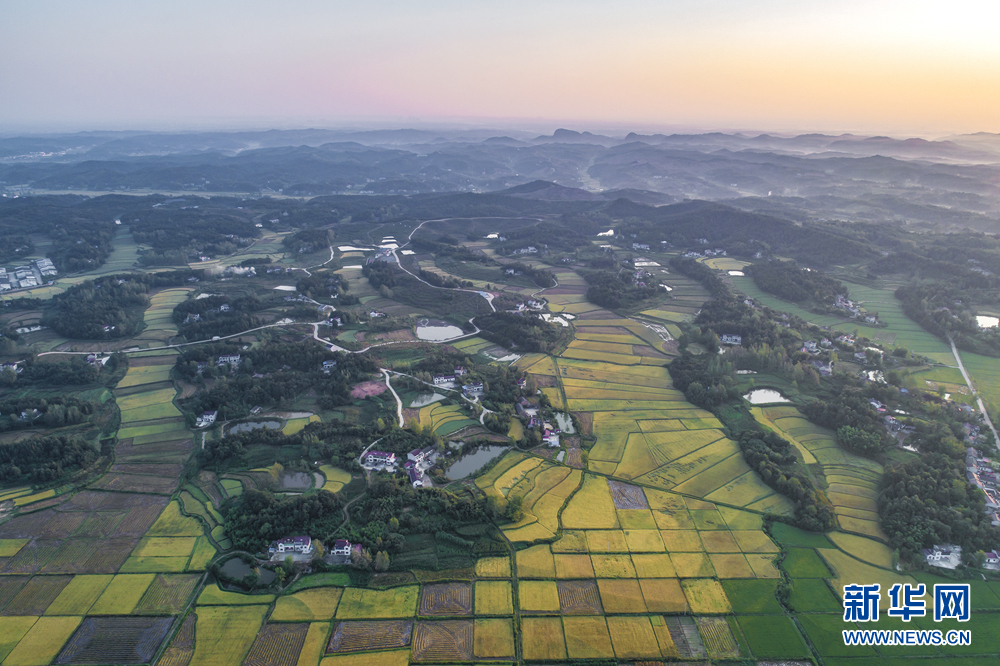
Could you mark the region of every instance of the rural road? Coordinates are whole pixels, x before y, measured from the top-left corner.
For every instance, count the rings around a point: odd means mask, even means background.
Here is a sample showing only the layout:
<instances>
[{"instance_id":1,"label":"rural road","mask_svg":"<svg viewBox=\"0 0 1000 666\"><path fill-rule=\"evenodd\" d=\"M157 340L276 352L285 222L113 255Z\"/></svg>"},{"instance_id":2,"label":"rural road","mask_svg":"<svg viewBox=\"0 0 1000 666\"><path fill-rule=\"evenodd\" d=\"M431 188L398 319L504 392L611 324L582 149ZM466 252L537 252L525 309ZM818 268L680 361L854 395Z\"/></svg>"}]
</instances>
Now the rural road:
<instances>
[{"instance_id":1,"label":"rural road","mask_svg":"<svg viewBox=\"0 0 1000 666\"><path fill-rule=\"evenodd\" d=\"M991 420L983 402L976 391L972 381L964 366L959 352L950 334L948 338L954 356L958 364L960 370L969 388L976 400L981 413L986 423L994 435L996 445L1000 448L1000 437Z\"/></svg>"}]
</instances>

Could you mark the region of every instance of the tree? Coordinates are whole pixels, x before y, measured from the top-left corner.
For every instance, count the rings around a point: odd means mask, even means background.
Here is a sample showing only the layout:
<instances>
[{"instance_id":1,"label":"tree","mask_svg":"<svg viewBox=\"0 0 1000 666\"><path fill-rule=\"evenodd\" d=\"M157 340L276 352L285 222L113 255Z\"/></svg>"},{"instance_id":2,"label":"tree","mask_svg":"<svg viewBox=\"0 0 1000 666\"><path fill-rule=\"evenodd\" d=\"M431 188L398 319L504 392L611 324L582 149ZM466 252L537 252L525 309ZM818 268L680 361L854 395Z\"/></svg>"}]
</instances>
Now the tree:
<instances>
[{"instance_id":1,"label":"tree","mask_svg":"<svg viewBox=\"0 0 1000 666\"><path fill-rule=\"evenodd\" d=\"M370 570L372 567L372 560L370 552L367 549L363 548L361 549L352 550L350 556L351 564L356 568L364 570Z\"/></svg>"},{"instance_id":2,"label":"tree","mask_svg":"<svg viewBox=\"0 0 1000 666\"><path fill-rule=\"evenodd\" d=\"M325 552L325 548L323 544L319 539L313 540L314 549L315 549L314 559L321 559Z\"/></svg>"},{"instance_id":3,"label":"tree","mask_svg":"<svg viewBox=\"0 0 1000 666\"><path fill-rule=\"evenodd\" d=\"M375 570L379 572L383 572L388 570L390 563L389 555L384 551L379 551L376 556L374 566Z\"/></svg>"}]
</instances>

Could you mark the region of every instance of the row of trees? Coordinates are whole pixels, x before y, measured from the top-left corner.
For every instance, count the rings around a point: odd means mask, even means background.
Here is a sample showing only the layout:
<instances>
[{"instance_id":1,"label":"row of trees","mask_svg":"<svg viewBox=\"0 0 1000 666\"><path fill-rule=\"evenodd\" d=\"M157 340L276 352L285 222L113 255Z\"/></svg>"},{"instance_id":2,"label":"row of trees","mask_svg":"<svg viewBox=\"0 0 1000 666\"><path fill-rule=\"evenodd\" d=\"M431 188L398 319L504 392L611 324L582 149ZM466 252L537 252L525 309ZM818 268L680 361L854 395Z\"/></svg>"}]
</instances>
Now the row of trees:
<instances>
[{"instance_id":1,"label":"row of trees","mask_svg":"<svg viewBox=\"0 0 1000 666\"><path fill-rule=\"evenodd\" d=\"M801 269L795 261L771 260L773 261L754 263L744 269L758 287L767 292L786 300L798 303L810 302L823 305L832 305L837 295L848 293L840 281L829 277L819 271Z\"/></svg>"}]
</instances>

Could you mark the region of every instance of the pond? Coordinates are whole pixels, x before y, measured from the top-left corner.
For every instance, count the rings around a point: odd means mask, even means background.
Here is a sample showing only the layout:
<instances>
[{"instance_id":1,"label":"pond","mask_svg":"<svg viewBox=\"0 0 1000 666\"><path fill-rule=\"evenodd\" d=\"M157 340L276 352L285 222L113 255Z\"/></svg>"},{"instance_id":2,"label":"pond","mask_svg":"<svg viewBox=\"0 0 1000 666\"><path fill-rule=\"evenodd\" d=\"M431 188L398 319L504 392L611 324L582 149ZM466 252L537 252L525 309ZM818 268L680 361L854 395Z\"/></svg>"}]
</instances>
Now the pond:
<instances>
[{"instance_id":1,"label":"pond","mask_svg":"<svg viewBox=\"0 0 1000 666\"><path fill-rule=\"evenodd\" d=\"M430 393L425 393L417 395L411 402L409 406L411 408L418 408L432 404L443 399L446 396L435 392Z\"/></svg>"},{"instance_id":2,"label":"pond","mask_svg":"<svg viewBox=\"0 0 1000 666\"><path fill-rule=\"evenodd\" d=\"M462 329L453 325L445 325L441 326L416 326L416 335L420 340L429 341L442 341L451 339L463 335Z\"/></svg>"},{"instance_id":3,"label":"pond","mask_svg":"<svg viewBox=\"0 0 1000 666\"><path fill-rule=\"evenodd\" d=\"M446 477L451 480L458 480L470 476L479 470L487 463L507 451L510 447L498 446L484 446L463 456L450 466L446 472Z\"/></svg>"},{"instance_id":4,"label":"pond","mask_svg":"<svg viewBox=\"0 0 1000 666\"><path fill-rule=\"evenodd\" d=\"M777 390L762 388L760 389L755 389L743 397L753 404L789 403L790 401Z\"/></svg>"},{"instance_id":5,"label":"pond","mask_svg":"<svg viewBox=\"0 0 1000 666\"><path fill-rule=\"evenodd\" d=\"M280 477L280 488L287 490L306 490L310 488L312 479L310 474L303 472L297 472L283 471Z\"/></svg>"},{"instance_id":6,"label":"pond","mask_svg":"<svg viewBox=\"0 0 1000 666\"><path fill-rule=\"evenodd\" d=\"M569 434L574 434L575 432L570 414L560 412L555 414L555 418L562 433Z\"/></svg>"},{"instance_id":7,"label":"pond","mask_svg":"<svg viewBox=\"0 0 1000 666\"><path fill-rule=\"evenodd\" d=\"M233 557L222 565L221 572L225 575L235 579L241 579L253 571L251 566L238 557ZM272 570L264 568L258 568L258 572L260 577L260 582L262 586L269 585L275 578L276 574Z\"/></svg>"},{"instance_id":8,"label":"pond","mask_svg":"<svg viewBox=\"0 0 1000 666\"><path fill-rule=\"evenodd\" d=\"M241 423L231 426L228 430L228 434L238 434L244 432L249 432L258 429L268 429L277 430L281 428L281 423L278 421L261 421L259 422L247 422Z\"/></svg>"},{"instance_id":9,"label":"pond","mask_svg":"<svg viewBox=\"0 0 1000 666\"><path fill-rule=\"evenodd\" d=\"M980 315L976 317L977 323L980 328L996 328L1000 323L1000 318L992 316L986 316Z\"/></svg>"}]
</instances>

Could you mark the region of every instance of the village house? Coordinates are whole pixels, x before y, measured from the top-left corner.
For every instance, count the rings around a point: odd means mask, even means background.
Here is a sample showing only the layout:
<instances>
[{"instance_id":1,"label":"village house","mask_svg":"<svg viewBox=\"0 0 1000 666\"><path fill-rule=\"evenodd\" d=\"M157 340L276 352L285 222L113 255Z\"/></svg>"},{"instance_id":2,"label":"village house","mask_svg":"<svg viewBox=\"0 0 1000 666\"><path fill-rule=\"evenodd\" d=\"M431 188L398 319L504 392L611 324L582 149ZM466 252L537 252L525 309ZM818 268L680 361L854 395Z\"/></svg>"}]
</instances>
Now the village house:
<instances>
[{"instance_id":1,"label":"village house","mask_svg":"<svg viewBox=\"0 0 1000 666\"><path fill-rule=\"evenodd\" d=\"M811 354L819 353L818 343L814 340L808 340L804 342L801 350Z\"/></svg>"},{"instance_id":2,"label":"village house","mask_svg":"<svg viewBox=\"0 0 1000 666\"><path fill-rule=\"evenodd\" d=\"M984 553L985 555L984 564L988 565L992 565L994 568L1000 565L1000 554L995 550Z\"/></svg>"},{"instance_id":3,"label":"village house","mask_svg":"<svg viewBox=\"0 0 1000 666\"><path fill-rule=\"evenodd\" d=\"M218 415L218 411L206 411L196 418L196 427L206 427L215 423Z\"/></svg>"},{"instance_id":4,"label":"village house","mask_svg":"<svg viewBox=\"0 0 1000 666\"><path fill-rule=\"evenodd\" d=\"M422 449L415 449L410 451L407 456L408 461L414 464L419 465L427 462L435 451L434 447L426 447Z\"/></svg>"},{"instance_id":5,"label":"village house","mask_svg":"<svg viewBox=\"0 0 1000 666\"><path fill-rule=\"evenodd\" d=\"M922 552L927 563L931 566L953 569L961 562L961 547L953 544L944 544L942 545L935 545L929 549L923 549Z\"/></svg>"},{"instance_id":6,"label":"village house","mask_svg":"<svg viewBox=\"0 0 1000 666\"><path fill-rule=\"evenodd\" d=\"M238 365L241 361L241 355L237 354L231 355L223 355L218 357L217 365L221 366L229 364Z\"/></svg>"},{"instance_id":7,"label":"village house","mask_svg":"<svg viewBox=\"0 0 1000 666\"><path fill-rule=\"evenodd\" d=\"M642 243L632 243L632 249L635 250L650 250L650 246L648 244Z\"/></svg>"},{"instance_id":8,"label":"village house","mask_svg":"<svg viewBox=\"0 0 1000 666\"><path fill-rule=\"evenodd\" d=\"M455 381L455 375L435 375L433 378L433 383L436 385L445 385L451 383Z\"/></svg>"},{"instance_id":9,"label":"village house","mask_svg":"<svg viewBox=\"0 0 1000 666\"><path fill-rule=\"evenodd\" d=\"M345 539L339 539L334 542L332 553L334 555L345 556L349 556L351 551L352 543Z\"/></svg>"},{"instance_id":10,"label":"village house","mask_svg":"<svg viewBox=\"0 0 1000 666\"><path fill-rule=\"evenodd\" d=\"M467 396L471 394L482 394L484 390L484 386L483 382L473 382L462 387L463 394Z\"/></svg>"},{"instance_id":11,"label":"village house","mask_svg":"<svg viewBox=\"0 0 1000 666\"><path fill-rule=\"evenodd\" d=\"M365 461L368 466L375 466L379 465L388 466L395 465L397 459L394 453L378 451L373 450L366 453L364 457Z\"/></svg>"},{"instance_id":12,"label":"village house","mask_svg":"<svg viewBox=\"0 0 1000 666\"><path fill-rule=\"evenodd\" d=\"M456 366L454 370L454 374L457 376L462 376L468 373L468 370L462 366Z\"/></svg>"},{"instance_id":13,"label":"village house","mask_svg":"<svg viewBox=\"0 0 1000 666\"><path fill-rule=\"evenodd\" d=\"M296 553L306 554L313 551L313 546L311 538L303 535L303 536L288 537L280 539L272 543L269 548L269 553L273 554Z\"/></svg>"},{"instance_id":14,"label":"village house","mask_svg":"<svg viewBox=\"0 0 1000 666\"><path fill-rule=\"evenodd\" d=\"M724 334L720 336L720 343L727 345L742 345L742 336L733 334Z\"/></svg>"},{"instance_id":15,"label":"village house","mask_svg":"<svg viewBox=\"0 0 1000 666\"><path fill-rule=\"evenodd\" d=\"M375 311L370 311L369 314L370 318L376 318L385 317L386 315L387 314L381 312Z\"/></svg>"},{"instance_id":16,"label":"village house","mask_svg":"<svg viewBox=\"0 0 1000 666\"><path fill-rule=\"evenodd\" d=\"M322 370L325 374L329 374L337 365L337 361L333 360L326 360L328 361L323 361L322 366Z\"/></svg>"},{"instance_id":17,"label":"village house","mask_svg":"<svg viewBox=\"0 0 1000 666\"><path fill-rule=\"evenodd\" d=\"M421 473L413 463L408 461L405 465L407 476L413 488L418 488L423 487L423 478Z\"/></svg>"}]
</instances>

